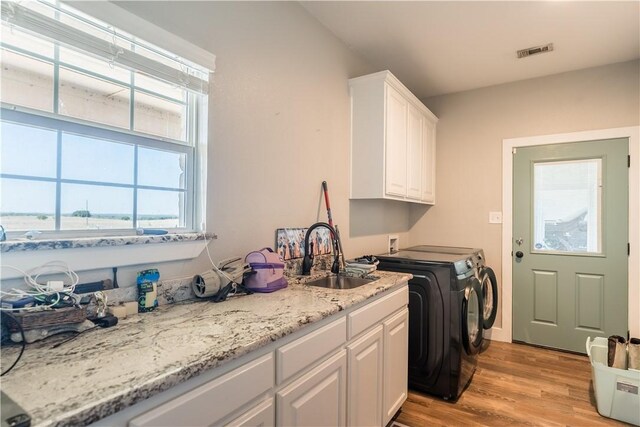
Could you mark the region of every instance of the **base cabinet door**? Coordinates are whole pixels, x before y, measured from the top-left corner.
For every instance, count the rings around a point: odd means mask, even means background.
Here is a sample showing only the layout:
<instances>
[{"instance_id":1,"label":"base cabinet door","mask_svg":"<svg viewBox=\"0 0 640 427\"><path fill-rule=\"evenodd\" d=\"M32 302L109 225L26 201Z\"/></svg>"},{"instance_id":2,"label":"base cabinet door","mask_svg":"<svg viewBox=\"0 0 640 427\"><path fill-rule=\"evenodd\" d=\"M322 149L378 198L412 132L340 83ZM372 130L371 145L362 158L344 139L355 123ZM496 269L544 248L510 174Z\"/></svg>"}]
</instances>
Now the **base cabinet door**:
<instances>
[{"instance_id":1,"label":"base cabinet door","mask_svg":"<svg viewBox=\"0 0 640 427\"><path fill-rule=\"evenodd\" d=\"M408 365L408 309L404 308L396 314L384 322L384 382L383 399L384 417L382 425L386 425L401 407L407 397Z\"/></svg>"},{"instance_id":2,"label":"base cabinet door","mask_svg":"<svg viewBox=\"0 0 640 427\"><path fill-rule=\"evenodd\" d=\"M383 354L383 326L379 325L371 331L355 341L347 347L348 357L348 371L347 418L349 426L381 426L383 413L382 406Z\"/></svg>"},{"instance_id":3,"label":"base cabinet door","mask_svg":"<svg viewBox=\"0 0 640 427\"><path fill-rule=\"evenodd\" d=\"M286 426L346 426L346 396L347 362L346 350L342 350L337 353L290 384L277 393L277 425Z\"/></svg>"},{"instance_id":4,"label":"base cabinet door","mask_svg":"<svg viewBox=\"0 0 640 427\"><path fill-rule=\"evenodd\" d=\"M266 400L258 404L244 413L240 416L230 421L225 423L225 427L271 427L275 426L275 406L273 397L271 397Z\"/></svg>"},{"instance_id":5,"label":"base cabinet door","mask_svg":"<svg viewBox=\"0 0 640 427\"><path fill-rule=\"evenodd\" d=\"M220 425L221 421L263 394L268 392L273 388L275 380L275 366L273 353L269 353L221 376L156 407L130 420L129 427L169 427L187 425L193 427L201 426Z\"/></svg>"}]
</instances>

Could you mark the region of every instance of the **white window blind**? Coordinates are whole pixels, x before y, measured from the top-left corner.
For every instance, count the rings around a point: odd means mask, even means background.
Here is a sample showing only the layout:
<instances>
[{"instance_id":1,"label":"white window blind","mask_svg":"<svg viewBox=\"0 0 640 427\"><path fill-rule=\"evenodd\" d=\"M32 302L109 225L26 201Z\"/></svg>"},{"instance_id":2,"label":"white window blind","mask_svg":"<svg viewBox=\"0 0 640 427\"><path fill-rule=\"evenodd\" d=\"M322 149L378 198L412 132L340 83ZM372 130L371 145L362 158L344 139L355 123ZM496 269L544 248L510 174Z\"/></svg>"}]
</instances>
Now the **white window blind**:
<instances>
[{"instance_id":1,"label":"white window blind","mask_svg":"<svg viewBox=\"0 0 640 427\"><path fill-rule=\"evenodd\" d=\"M106 24L92 18L89 19L79 12L64 5L42 2L19 3L11 1L3 1L1 5L2 19L8 24L17 26L31 32L98 57L112 64L117 64L129 69L138 71L189 90L204 94L208 94L208 70L204 69L143 42ZM33 7L37 4L38 11Z\"/></svg>"}]
</instances>

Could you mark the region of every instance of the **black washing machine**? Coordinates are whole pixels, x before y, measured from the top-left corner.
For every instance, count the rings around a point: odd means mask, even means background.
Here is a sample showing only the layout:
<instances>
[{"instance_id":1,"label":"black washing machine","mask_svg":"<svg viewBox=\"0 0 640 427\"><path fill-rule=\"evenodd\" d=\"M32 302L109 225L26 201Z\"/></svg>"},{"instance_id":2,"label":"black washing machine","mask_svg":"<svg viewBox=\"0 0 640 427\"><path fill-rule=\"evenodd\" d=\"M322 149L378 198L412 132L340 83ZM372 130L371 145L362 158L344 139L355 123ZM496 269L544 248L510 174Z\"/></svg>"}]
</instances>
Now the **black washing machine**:
<instances>
[{"instance_id":1,"label":"black washing machine","mask_svg":"<svg viewBox=\"0 0 640 427\"><path fill-rule=\"evenodd\" d=\"M432 253L442 253L470 257L475 273L476 277L480 282L482 290L483 300L483 328L486 330L491 329L495 321L499 300L497 279L494 270L490 267L486 265L483 249L477 248L455 247L427 245L419 245L404 249L410 251L416 251Z\"/></svg>"},{"instance_id":2,"label":"black washing machine","mask_svg":"<svg viewBox=\"0 0 640 427\"><path fill-rule=\"evenodd\" d=\"M397 253L378 255L380 270L411 273L414 277L409 282L409 339L408 382L410 388L442 397L448 400L457 400L470 381L477 366L477 357L482 341L483 322L482 313L482 291L469 256L402 250Z\"/></svg>"},{"instance_id":3,"label":"black washing machine","mask_svg":"<svg viewBox=\"0 0 640 427\"><path fill-rule=\"evenodd\" d=\"M443 246L419 245L402 250L456 255L467 256L471 258L476 277L480 282L480 286L482 289L482 325L484 329L491 329L496 319L496 315L498 311L498 281L495 273L492 268L486 265L484 258L484 250L476 248L464 248L452 246Z\"/></svg>"}]
</instances>

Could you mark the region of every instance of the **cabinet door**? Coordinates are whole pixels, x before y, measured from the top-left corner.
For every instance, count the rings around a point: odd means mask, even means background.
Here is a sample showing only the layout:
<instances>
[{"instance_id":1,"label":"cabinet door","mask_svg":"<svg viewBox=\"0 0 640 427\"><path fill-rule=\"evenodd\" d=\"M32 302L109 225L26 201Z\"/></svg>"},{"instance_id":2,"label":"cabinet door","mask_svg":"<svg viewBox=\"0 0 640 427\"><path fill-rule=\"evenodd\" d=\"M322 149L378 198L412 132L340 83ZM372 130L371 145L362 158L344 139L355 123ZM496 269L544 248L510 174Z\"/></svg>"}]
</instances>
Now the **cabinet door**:
<instances>
[{"instance_id":1,"label":"cabinet door","mask_svg":"<svg viewBox=\"0 0 640 427\"><path fill-rule=\"evenodd\" d=\"M275 409L274 400L271 396L270 398L260 403L233 420L224 424L227 427L271 427L275 425Z\"/></svg>"},{"instance_id":2,"label":"cabinet door","mask_svg":"<svg viewBox=\"0 0 640 427\"><path fill-rule=\"evenodd\" d=\"M421 113L412 105L408 104L407 127L407 197L413 199L420 200L422 197L422 185L423 177L422 172L424 137L423 139L424 128L424 119Z\"/></svg>"},{"instance_id":3,"label":"cabinet door","mask_svg":"<svg viewBox=\"0 0 640 427\"><path fill-rule=\"evenodd\" d=\"M276 379L278 386L307 368L317 361L321 360L343 345L346 341L346 317L343 317L292 342L276 350Z\"/></svg>"},{"instance_id":4,"label":"cabinet door","mask_svg":"<svg viewBox=\"0 0 640 427\"><path fill-rule=\"evenodd\" d=\"M386 85L385 144L385 193L389 195L405 197L407 189L407 173L406 169L407 149L407 101L401 94L390 86Z\"/></svg>"},{"instance_id":5,"label":"cabinet door","mask_svg":"<svg viewBox=\"0 0 640 427\"><path fill-rule=\"evenodd\" d=\"M348 355L348 382L347 417L349 426L382 426L382 389L383 357L383 326L379 324L376 328L355 341L347 347Z\"/></svg>"},{"instance_id":6,"label":"cabinet door","mask_svg":"<svg viewBox=\"0 0 640 427\"><path fill-rule=\"evenodd\" d=\"M204 384L129 421L129 427L155 427L185 425L194 426L205 426L214 425L221 420L259 396L273 388L275 376L275 365L272 352L234 370L216 379Z\"/></svg>"},{"instance_id":7,"label":"cabinet door","mask_svg":"<svg viewBox=\"0 0 640 427\"><path fill-rule=\"evenodd\" d=\"M423 122L423 131L422 176L422 191L421 200L428 203L435 204L435 174L436 124L426 119Z\"/></svg>"},{"instance_id":8,"label":"cabinet door","mask_svg":"<svg viewBox=\"0 0 640 427\"><path fill-rule=\"evenodd\" d=\"M347 365L346 350L342 350L277 393L277 424L284 426L344 426L346 422L346 369Z\"/></svg>"},{"instance_id":9,"label":"cabinet door","mask_svg":"<svg viewBox=\"0 0 640 427\"><path fill-rule=\"evenodd\" d=\"M405 308L384 322L384 382L383 399L384 417L382 425L386 425L401 407L407 397L408 361L408 309Z\"/></svg>"}]
</instances>

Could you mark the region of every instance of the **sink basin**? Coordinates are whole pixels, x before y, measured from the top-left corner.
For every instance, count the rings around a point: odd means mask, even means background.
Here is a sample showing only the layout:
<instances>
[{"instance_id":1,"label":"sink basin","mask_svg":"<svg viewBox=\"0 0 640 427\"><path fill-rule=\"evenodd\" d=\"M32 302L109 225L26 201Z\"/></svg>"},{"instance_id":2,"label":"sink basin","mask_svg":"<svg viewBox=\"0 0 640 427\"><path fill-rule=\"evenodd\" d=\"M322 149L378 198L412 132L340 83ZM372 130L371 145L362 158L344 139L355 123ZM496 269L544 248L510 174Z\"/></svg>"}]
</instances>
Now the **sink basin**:
<instances>
[{"instance_id":1,"label":"sink basin","mask_svg":"<svg viewBox=\"0 0 640 427\"><path fill-rule=\"evenodd\" d=\"M307 285L312 286L325 288L332 289L354 289L374 281L373 279L369 279L356 277L330 275L332 276L323 277L312 281L306 282Z\"/></svg>"}]
</instances>

